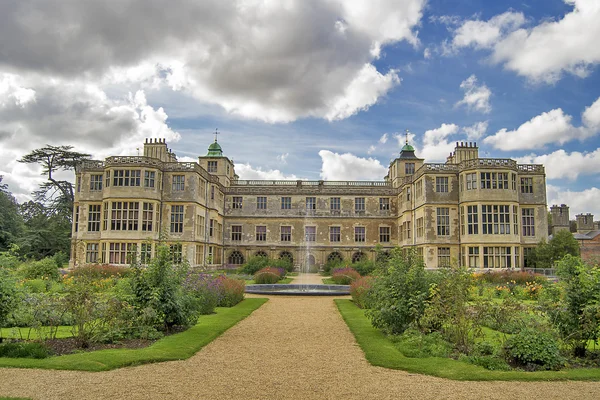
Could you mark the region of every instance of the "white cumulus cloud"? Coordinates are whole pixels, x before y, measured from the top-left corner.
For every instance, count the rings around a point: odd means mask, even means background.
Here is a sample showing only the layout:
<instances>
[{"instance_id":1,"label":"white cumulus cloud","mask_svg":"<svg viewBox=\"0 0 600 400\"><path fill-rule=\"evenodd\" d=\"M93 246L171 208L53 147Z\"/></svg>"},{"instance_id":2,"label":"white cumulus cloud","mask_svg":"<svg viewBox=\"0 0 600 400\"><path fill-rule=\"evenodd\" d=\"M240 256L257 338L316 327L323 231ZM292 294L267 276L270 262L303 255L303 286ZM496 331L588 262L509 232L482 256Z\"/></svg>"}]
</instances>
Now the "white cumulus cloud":
<instances>
[{"instance_id":1,"label":"white cumulus cloud","mask_svg":"<svg viewBox=\"0 0 600 400\"><path fill-rule=\"evenodd\" d=\"M596 220L600 219L600 202L597 200L600 199L600 188L595 187L591 187L582 191L573 191L567 188L560 187L551 185L547 185L547 197L548 205L559 204L567 204L569 208L570 219L575 219L575 215L583 213L590 213L594 214Z\"/></svg>"},{"instance_id":2,"label":"white cumulus cloud","mask_svg":"<svg viewBox=\"0 0 600 400\"><path fill-rule=\"evenodd\" d=\"M388 168L382 165L377 159L371 158L362 158L350 153L341 154L332 152L328 150L322 150L318 152L322 160L321 177L324 180L382 180L387 174Z\"/></svg>"},{"instance_id":3,"label":"white cumulus cloud","mask_svg":"<svg viewBox=\"0 0 600 400\"><path fill-rule=\"evenodd\" d=\"M456 108L464 104L469 109L478 111L483 113L487 113L491 112L492 108L490 104L490 98L492 94L491 90L484 84L478 85L476 75L472 75L460 83L460 87L465 93L464 98L455 104Z\"/></svg>"},{"instance_id":4,"label":"white cumulus cloud","mask_svg":"<svg viewBox=\"0 0 600 400\"><path fill-rule=\"evenodd\" d=\"M561 149L551 153L541 155L531 154L517 159L520 163L531 164L545 164L546 175L548 179L554 179L567 178L573 180L577 179L581 175L592 175L597 174L600 169L600 148L592 152L578 152L576 151L569 153Z\"/></svg>"},{"instance_id":5,"label":"white cumulus cloud","mask_svg":"<svg viewBox=\"0 0 600 400\"><path fill-rule=\"evenodd\" d=\"M509 32L513 31L523 25L526 21L523 14L509 11L495 16L487 21L475 20L469 20L465 21L454 31L454 35L452 41L452 47L455 49L472 46L478 48L490 48Z\"/></svg>"},{"instance_id":6,"label":"white cumulus cloud","mask_svg":"<svg viewBox=\"0 0 600 400\"><path fill-rule=\"evenodd\" d=\"M243 164L235 164L235 170L236 174L243 180L295 180L299 179L295 174L287 175L277 169L264 170L260 167L253 167L248 163Z\"/></svg>"},{"instance_id":7,"label":"white cumulus cloud","mask_svg":"<svg viewBox=\"0 0 600 400\"><path fill-rule=\"evenodd\" d=\"M460 128L455 124L448 124L444 123L439 128L428 130L423 134L422 147L417 155L421 158L425 158L425 162L445 162L450 153L454 150L455 144L453 141L448 141L449 137L458 133Z\"/></svg>"},{"instance_id":8,"label":"white cumulus cloud","mask_svg":"<svg viewBox=\"0 0 600 400\"><path fill-rule=\"evenodd\" d=\"M507 151L514 150L533 149L542 147L547 144L554 143L563 144L572 140L577 139L582 140L595 135L600 131L600 97L590 106L585 109L582 116L583 126L576 127L571 124L572 117L559 108L541 114L520 125L517 129L510 131L504 128L484 139L484 143L492 145L498 149Z\"/></svg>"},{"instance_id":9,"label":"white cumulus cloud","mask_svg":"<svg viewBox=\"0 0 600 400\"><path fill-rule=\"evenodd\" d=\"M597 44L597 39L600 35L600 2L596 0L563 0L573 8L561 18L553 19L545 19L533 26L527 28L527 21L522 13L509 11L495 16L484 22L478 19L463 21L456 23L456 19L439 20L450 25L449 21L459 26L453 29L453 40L444 42L441 47L441 52L446 55L455 55L459 49L466 47L490 50L490 62L501 64L507 69L515 72L533 82L555 83L566 73L581 77L588 76L593 67L600 63L600 48Z\"/></svg>"},{"instance_id":10,"label":"white cumulus cloud","mask_svg":"<svg viewBox=\"0 0 600 400\"><path fill-rule=\"evenodd\" d=\"M467 138L471 140L476 140L482 137L486 132L490 121L482 121L474 124L470 126L462 127L463 131L467 134Z\"/></svg>"}]
</instances>

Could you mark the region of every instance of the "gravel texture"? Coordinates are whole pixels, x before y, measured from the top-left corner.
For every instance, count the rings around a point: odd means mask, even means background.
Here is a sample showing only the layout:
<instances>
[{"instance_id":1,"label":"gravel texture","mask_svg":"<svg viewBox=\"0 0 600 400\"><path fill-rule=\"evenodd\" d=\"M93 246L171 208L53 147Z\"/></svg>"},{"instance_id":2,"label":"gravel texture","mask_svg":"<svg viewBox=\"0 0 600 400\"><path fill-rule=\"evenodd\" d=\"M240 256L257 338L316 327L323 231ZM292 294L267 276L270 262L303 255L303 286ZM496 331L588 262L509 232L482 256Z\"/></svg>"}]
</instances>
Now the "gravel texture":
<instances>
[{"instance_id":1,"label":"gravel texture","mask_svg":"<svg viewBox=\"0 0 600 400\"><path fill-rule=\"evenodd\" d=\"M0 395L41 399L308 399L530 399L600 399L600 382L551 382L533 383L511 382L459 382L376 367L369 365L337 310L331 297L273 297L249 317L230 329L188 360L146 365L99 373L43 370L0 369Z\"/></svg>"}]
</instances>

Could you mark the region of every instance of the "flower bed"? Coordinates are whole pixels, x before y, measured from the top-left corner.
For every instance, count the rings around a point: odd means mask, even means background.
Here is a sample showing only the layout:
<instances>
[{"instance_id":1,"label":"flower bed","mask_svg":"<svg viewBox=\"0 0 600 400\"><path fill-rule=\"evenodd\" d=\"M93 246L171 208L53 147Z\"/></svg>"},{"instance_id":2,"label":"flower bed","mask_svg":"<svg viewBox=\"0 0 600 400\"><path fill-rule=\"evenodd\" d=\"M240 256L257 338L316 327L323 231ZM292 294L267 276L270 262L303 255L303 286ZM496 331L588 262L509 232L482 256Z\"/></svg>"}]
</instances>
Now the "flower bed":
<instances>
[{"instance_id":1,"label":"flower bed","mask_svg":"<svg viewBox=\"0 0 600 400\"><path fill-rule=\"evenodd\" d=\"M332 272L332 280L337 284L348 285L360 278L360 274L352 268L347 267L345 268L334 269Z\"/></svg>"}]
</instances>

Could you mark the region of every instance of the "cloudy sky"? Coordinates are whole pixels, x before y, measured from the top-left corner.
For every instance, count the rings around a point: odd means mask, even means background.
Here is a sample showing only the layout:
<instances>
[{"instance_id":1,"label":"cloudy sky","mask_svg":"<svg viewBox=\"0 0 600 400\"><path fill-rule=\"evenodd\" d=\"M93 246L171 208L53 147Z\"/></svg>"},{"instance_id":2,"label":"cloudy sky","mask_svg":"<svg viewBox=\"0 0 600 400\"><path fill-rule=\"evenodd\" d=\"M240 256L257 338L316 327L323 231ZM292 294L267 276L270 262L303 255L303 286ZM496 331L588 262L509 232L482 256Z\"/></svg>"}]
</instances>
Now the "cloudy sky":
<instances>
[{"instance_id":1,"label":"cloudy sky","mask_svg":"<svg viewBox=\"0 0 600 400\"><path fill-rule=\"evenodd\" d=\"M382 179L404 141L404 129L409 129L418 154L430 162L444 161L456 141L478 141L481 157L517 158L522 163L545 163L548 181L548 203L569 203L572 213L591 212L600 220L600 139L600 0L466 0L350 0L8 0L0 2L0 173L20 201L40 182L36 168L15 162L22 155L45 144L69 144L98 158L121 154L136 154L145 137L164 137L182 160L204 155L217 127L221 133L219 140L242 179Z\"/></svg>"}]
</instances>

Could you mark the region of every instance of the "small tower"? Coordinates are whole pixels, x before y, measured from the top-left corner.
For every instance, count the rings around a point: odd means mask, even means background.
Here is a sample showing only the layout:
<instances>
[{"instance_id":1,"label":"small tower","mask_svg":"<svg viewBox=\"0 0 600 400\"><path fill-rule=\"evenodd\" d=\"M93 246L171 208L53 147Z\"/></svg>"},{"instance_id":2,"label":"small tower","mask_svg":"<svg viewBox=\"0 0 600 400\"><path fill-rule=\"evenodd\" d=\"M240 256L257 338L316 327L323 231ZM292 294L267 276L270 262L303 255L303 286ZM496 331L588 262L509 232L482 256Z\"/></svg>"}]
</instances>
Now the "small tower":
<instances>
[{"instance_id":1,"label":"small tower","mask_svg":"<svg viewBox=\"0 0 600 400\"><path fill-rule=\"evenodd\" d=\"M398 158L397 158L391 162L386 180L390 180L394 188L402 186L404 178L407 176L413 175L423 164L424 160L419 158L415 155L415 149L408 141L408 129L406 132L406 143L402 148Z\"/></svg>"},{"instance_id":2,"label":"small tower","mask_svg":"<svg viewBox=\"0 0 600 400\"><path fill-rule=\"evenodd\" d=\"M577 233L584 234L588 233L594 230L595 228L594 222L593 219L593 215L589 213L585 214L584 213L576 215Z\"/></svg>"},{"instance_id":3,"label":"small tower","mask_svg":"<svg viewBox=\"0 0 600 400\"><path fill-rule=\"evenodd\" d=\"M230 182L235 179L236 175L234 170L234 166L233 162L223 155L223 151L217 140L218 130L215 133L215 141L209 145L207 154L198 158L198 164L209 173L218 177L221 183L226 186L230 186Z\"/></svg>"},{"instance_id":4,"label":"small tower","mask_svg":"<svg viewBox=\"0 0 600 400\"><path fill-rule=\"evenodd\" d=\"M478 151L478 147L476 142L456 142L455 150L450 155L447 159L447 163L453 164L457 164L463 161L468 160L475 159L479 158Z\"/></svg>"},{"instance_id":5,"label":"small tower","mask_svg":"<svg viewBox=\"0 0 600 400\"><path fill-rule=\"evenodd\" d=\"M550 210L551 210L552 222L552 235L559 231L564 230L570 230L569 211L569 207L564 204L559 205L553 205Z\"/></svg>"},{"instance_id":6,"label":"small tower","mask_svg":"<svg viewBox=\"0 0 600 400\"><path fill-rule=\"evenodd\" d=\"M144 157L156 158L164 162L176 162L177 160L175 155L172 151L167 148L166 139L146 138L144 145Z\"/></svg>"}]
</instances>

